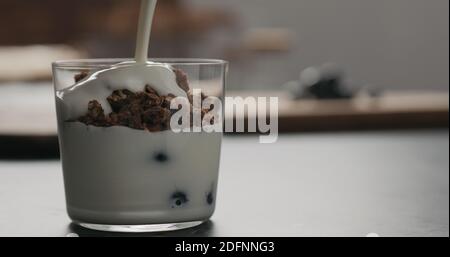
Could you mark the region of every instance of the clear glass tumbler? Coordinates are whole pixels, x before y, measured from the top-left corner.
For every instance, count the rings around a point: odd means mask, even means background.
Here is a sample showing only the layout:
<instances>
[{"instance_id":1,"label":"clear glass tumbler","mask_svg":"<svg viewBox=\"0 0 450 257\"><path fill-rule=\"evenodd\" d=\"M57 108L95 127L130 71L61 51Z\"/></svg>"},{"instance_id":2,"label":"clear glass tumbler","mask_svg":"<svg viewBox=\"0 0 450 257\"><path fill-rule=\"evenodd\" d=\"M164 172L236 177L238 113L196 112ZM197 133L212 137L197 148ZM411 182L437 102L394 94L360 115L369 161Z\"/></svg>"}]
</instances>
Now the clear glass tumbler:
<instances>
[{"instance_id":1,"label":"clear glass tumbler","mask_svg":"<svg viewBox=\"0 0 450 257\"><path fill-rule=\"evenodd\" d=\"M69 95L79 83L96 77L96 73L109 69L120 63L132 61L124 59L92 59L84 60L60 61L53 63L53 70L59 139L68 215L75 223L88 228L97 230L123 232L143 232L177 230L198 225L210 218L214 212L217 188L222 132L186 132L176 133L166 126L164 130L151 130L130 126L127 122L117 125L122 116L113 113L117 106L103 106L104 117L117 119L115 125L92 120L93 115L99 115L95 106L82 101L67 101L64 95ZM153 62L163 63L174 69L181 70L188 78L190 90L201 89L204 96L213 96L223 102L227 63L221 60L197 59L154 59ZM101 91L114 94L108 82L93 85L80 94L86 99L109 103L107 99L94 99L99 96L92 93ZM83 110L91 114L79 118L69 117L68 113L74 110ZM140 83L137 77L129 83ZM152 115L146 121L152 123ZM142 92L147 86L142 84Z\"/></svg>"}]
</instances>

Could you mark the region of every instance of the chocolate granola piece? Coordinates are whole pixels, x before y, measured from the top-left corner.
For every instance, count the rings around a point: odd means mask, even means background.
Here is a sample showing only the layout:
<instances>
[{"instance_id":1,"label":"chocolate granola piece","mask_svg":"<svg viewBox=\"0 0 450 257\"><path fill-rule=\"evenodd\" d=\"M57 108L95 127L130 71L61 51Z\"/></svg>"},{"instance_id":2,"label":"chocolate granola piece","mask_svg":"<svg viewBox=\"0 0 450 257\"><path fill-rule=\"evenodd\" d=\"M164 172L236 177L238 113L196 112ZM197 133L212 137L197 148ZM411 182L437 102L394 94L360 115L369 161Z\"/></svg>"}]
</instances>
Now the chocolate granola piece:
<instances>
[{"instance_id":1,"label":"chocolate granola piece","mask_svg":"<svg viewBox=\"0 0 450 257\"><path fill-rule=\"evenodd\" d=\"M107 119L109 124L111 124L111 126L118 125L124 125L126 124L121 124L121 118L118 113L111 112L108 116Z\"/></svg>"},{"instance_id":2,"label":"chocolate granola piece","mask_svg":"<svg viewBox=\"0 0 450 257\"><path fill-rule=\"evenodd\" d=\"M137 112L135 107L131 107L131 109L126 109L122 110L118 113L113 113L115 112L110 113L108 117L108 124L111 126L124 126L129 127L135 129L142 130L145 128L143 125L140 108Z\"/></svg>"},{"instance_id":3,"label":"chocolate granola piece","mask_svg":"<svg viewBox=\"0 0 450 257\"><path fill-rule=\"evenodd\" d=\"M101 105L98 101L94 100L93 100L88 103L88 111L86 115L79 118L78 120L88 125L103 126L108 126L108 123L103 109Z\"/></svg>"},{"instance_id":4,"label":"chocolate granola piece","mask_svg":"<svg viewBox=\"0 0 450 257\"><path fill-rule=\"evenodd\" d=\"M159 95L155 89L152 89L154 88L150 85L146 85L145 87L145 91L146 93L154 95L159 96Z\"/></svg>"},{"instance_id":5,"label":"chocolate granola piece","mask_svg":"<svg viewBox=\"0 0 450 257\"><path fill-rule=\"evenodd\" d=\"M128 105L131 101L133 97L135 94L129 90L128 89L125 89L121 90L117 90L113 91L112 95L108 96L107 99L111 107L114 112L120 112L124 106Z\"/></svg>"},{"instance_id":6,"label":"chocolate granola piece","mask_svg":"<svg viewBox=\"0 0 450 257\"><path fill-rule=\"evenodd\" d=\"M186 92L188 92L190 89L187 74L181 70L179 69L175 69L173 70L176 76L176 81L179 87L185 91Z\"/></svg>"},{"instance_id":7,"label":"chocolate granola piece","mask_svg":"<svg viewBox=\"0 0 450 257\"><path fill-rule=\"evenodd\" d=\"M161 127L162 131L171 129L170 128L170 122L172 115L171 111L166 109L162 109L164 110L162 114L161 121Z\"/></svg>"},{"instance_id":8,"label":"chocolate granola piece","mask_svg":"<svg viewBox=\"0 0 450 257\"><path fill-rule=\"evenodd\" d=\"M161 131L169 129L170 125L170 122L171 114L170 110L158 106L153 108L152 108L145 111L142 116L144 125L147 130L152 132Z\"/></svg>"},{"instance_id":9,"label":"chocolate granola piece","mask_svg":"<svg viewBox=\"0 0 450 257\"><path fill-rule=\"evenodd\" d=\"M88 72L84 71L80 73L75 75L74 78L75 82L77 83L82 80L88 76Z\"/></svg>"},{"instance_id":10,"label":"chocolate granola piece","mask_svg":"<svg viewBox=\"0 0 450 257\"><path fill-rule=\"evenodd\" d=\"M173 114L179 110L170 109L171 102L176 96L172 94L165 95L161 95L150 85L145 85L143 91L137 92L133 92L127 89L114 90L111 95L106 98L111 107L112 112L106 116L103 109L98 101L94 100L89 103L87 114L77 120L87 125L91 125L103 127L118 126L126 126L134 129L145 130L152 132L162 131L170 129L170 121ZM193 110L192 104L193 100L192 92L189 88L187 75L179 69L175 69L176 81L179 86L185 91L190 100L191 123L192 125L193 118L192 114ZM87 72L76 75L76 79L80 80L87 76ZM209 108L205 108L201 110L202 120L209 110ZM206 96L202 93L201 97L203 101ZM202 125L198 123L196 126Z\"/></svg>"},{"instance_id":11,"label":"chocolate granola piece","mask_svg":"<svg viewBox=\"0 0 450 257\"><path fill-rule=\"evenodd\" d=\"M175 97L176 96L172 94L168 94L170 95L164 96L161 97L162 101L161 102L161 107L163 108L170 109L171 102Z\"/></svg>"},{"instance_id":12,"label":"chocolate granola piece","mask_svg":"<svg viewBox=\"0 0 450 257\"><path fill-rule=\"evenodd\" d=\"M147 109L152 108L156 106L160 106L163 100L163 97L158 96L158 95L145 92L140 92L136 94L136 99L135 99L132 101L139 102L144 110Z\"/></svg>"},{"instance_id":13,"label":"chocolate granola piece","mask_svg":"<svg viewBox=\"0 0 450 257\"><path fill-rule=\"evenodd\" d=\"M143 111L142 112L141 106L139 102L136 101L131 103L128 110L131 115L129 118L129 122L128 126L135 129L144 129L144 125L143 124L141 115Z\"/></svg>"},{"instance_id":14,"label":"chocolate granola piece","mask_svg":"<svg viewBox=\"0 0 450 257\"><path fill-rule=\"evenodd\" d=\"M131 119L132 121L132 116L131 112L127 110L124 110L118 113L114 113L114 112L109 114L109 118L108 120L112 127L113 126L129 126Z\"/></svg>"}]
</instances>

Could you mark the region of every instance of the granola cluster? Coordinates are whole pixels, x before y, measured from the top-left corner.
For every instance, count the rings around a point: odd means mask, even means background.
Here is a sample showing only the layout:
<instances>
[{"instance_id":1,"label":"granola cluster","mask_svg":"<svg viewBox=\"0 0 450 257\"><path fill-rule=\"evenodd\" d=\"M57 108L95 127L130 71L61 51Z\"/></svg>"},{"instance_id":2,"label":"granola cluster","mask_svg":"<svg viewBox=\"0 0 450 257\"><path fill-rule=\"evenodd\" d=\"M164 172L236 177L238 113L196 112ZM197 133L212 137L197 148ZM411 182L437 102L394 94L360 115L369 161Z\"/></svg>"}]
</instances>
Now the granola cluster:
<instances>
[{"instance_id":1,"label":"granola cluster","mask_svg":"<svg viewBox=\"0 0 450 257\"><path fill-rule=\"evenodd\" d=\"M113 91L111 95L106 98L111 107L112 112L106 115L100 103L96 100L89 101L88 110L86 114L76 120L85 124L100 127L124 126L140 130L146 130L152 132L162 131L170 129L170 119L175 110L170 110L170 102L175 96L171 94L167 95L159 95L150 85L146 85L143 92L135 92L125 89ZM191 113L192 111L192 94L189 85L187 75L181 70L175 69L176 80L179 87L183 89L189 97L191 104ZM80 73L75 76L75 81L77 82L85 78L89 74L85 73ZM206 109L202 109L202 117L209 111ZM202 98L206 97L202 94Z\"/></svg>"}]
</instances>

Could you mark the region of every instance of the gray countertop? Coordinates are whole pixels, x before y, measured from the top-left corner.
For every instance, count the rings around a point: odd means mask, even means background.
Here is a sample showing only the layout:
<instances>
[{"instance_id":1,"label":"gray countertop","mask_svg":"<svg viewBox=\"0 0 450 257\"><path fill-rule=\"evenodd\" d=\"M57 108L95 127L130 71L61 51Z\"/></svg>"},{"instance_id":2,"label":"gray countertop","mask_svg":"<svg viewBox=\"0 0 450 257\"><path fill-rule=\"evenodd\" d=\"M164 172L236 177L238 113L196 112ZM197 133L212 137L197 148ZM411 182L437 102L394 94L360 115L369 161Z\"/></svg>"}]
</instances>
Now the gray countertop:
<instances>
[{"instance_id":1,"label":"gray countertop","mask_svg":"<svg viewBox=\"0 0 450 257\"><path fill-rule=\"evenodd\" d=\"M371 232L383 236L449 236L449 130L361 132L281 135L277 144L259 145L257 137L245 136L226 137L223 144L222 159L216 212L211 221L196 228L175 232L150 235L185 236L365 236ZM72 225L65 212L64 193L60 163L56 160L32 161L12 161L0 160L0 236L65 236L71 233L81 235L119 235L91 231Z\"/></svg>"}]
</instances>

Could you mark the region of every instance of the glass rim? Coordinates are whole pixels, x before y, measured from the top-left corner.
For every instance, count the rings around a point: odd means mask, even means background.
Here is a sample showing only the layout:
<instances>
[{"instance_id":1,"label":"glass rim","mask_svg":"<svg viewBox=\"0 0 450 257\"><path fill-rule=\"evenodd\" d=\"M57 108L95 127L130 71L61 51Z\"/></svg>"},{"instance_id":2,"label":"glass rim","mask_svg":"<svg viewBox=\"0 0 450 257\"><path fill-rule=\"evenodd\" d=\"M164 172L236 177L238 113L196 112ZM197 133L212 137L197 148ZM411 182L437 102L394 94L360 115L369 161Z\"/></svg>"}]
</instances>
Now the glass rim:
<instances>
[{"instance_id":1,"label":"glass rim","mask_svg":"<svg viewBox=\"0 0 450 257\"><path fill-rule=\"evenodd\" d=\"M52 62L53 68L64 68L68 69L73 68L84 68L107 67L122 62L129 61L133 61L133 58L94 58L92 59L80 59L64 60L60 60ZM228 65L228 61L217 59L193 58L149 58L149 61L171 64L180 65L215 65L224 66Z\"/></svg>"}]
</instances>

